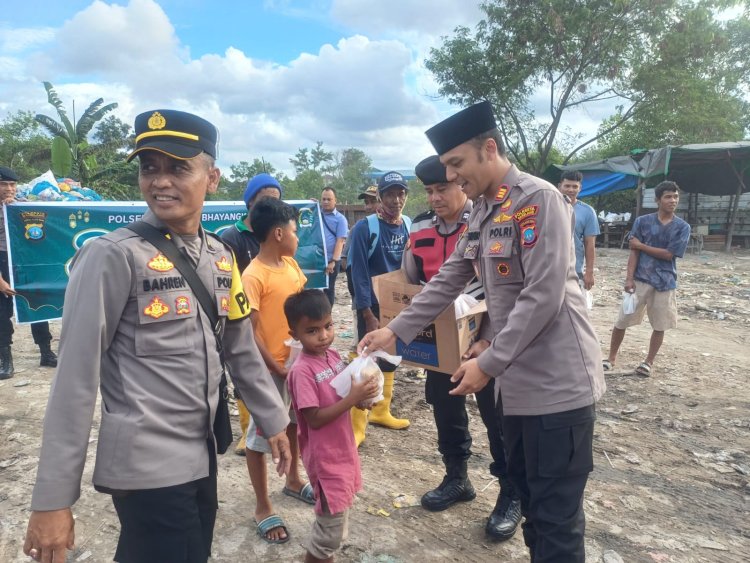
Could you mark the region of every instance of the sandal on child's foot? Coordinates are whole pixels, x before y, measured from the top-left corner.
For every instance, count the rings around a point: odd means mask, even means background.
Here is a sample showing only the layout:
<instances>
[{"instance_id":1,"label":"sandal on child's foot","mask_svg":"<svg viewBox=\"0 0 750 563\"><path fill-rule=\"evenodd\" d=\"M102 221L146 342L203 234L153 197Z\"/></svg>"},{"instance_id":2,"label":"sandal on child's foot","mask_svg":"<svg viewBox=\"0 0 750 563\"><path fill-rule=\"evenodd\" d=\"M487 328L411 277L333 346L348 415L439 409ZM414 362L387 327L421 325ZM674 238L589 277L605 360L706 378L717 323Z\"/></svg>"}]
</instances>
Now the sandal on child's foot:
<instances>
[{"instance_id":1,"label":"sandal on child's foot","mask_svg":"<svg viewBox=\"0 0 750 563\"><path fill-rule=\"evenodd\" d=\"M651 377L651 365L644 361L635 369L635 374L642 377Z\"/></svg>"},{"instance_id":2,"label":"sandal on child's foot","mask_svg":"<svg viewBox=\"0 0 750 563\"><path fill-rule=\"evenodd\" d=\"M604 359L602 363L603 371L605 372L612 371L614 368L614 363L607 359Z\"/></svg>"}]
</instances>

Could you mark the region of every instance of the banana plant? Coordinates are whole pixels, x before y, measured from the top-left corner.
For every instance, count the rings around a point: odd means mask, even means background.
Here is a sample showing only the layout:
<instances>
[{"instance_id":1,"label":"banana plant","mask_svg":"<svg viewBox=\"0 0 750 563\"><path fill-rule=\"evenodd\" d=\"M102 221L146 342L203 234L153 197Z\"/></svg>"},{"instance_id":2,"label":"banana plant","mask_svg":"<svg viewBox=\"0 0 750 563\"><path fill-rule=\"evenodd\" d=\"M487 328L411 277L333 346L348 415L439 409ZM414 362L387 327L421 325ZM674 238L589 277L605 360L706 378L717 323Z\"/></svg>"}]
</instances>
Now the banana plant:
<instances>
[{"instance_id":1,"label":"banana plant","mask_svg":"<svg viewBox=\"0 0 750 563\"><path fill-rule=\"evenodd\" d=\"M90 152L87 137L95 125L109 112L118 107L117 103L104 104L103 98L96 99L84 112L78 122L71 122L62 102L51 83L43 82L48 95L48 102L56 109L60 122L44 114L37 114L34 119L41 125L53 136L52 147L52 158L53 172L58 175L65 176L71 175L86 186L96 172L97 164L94 155Z\"/></svg>"}]
</instances>

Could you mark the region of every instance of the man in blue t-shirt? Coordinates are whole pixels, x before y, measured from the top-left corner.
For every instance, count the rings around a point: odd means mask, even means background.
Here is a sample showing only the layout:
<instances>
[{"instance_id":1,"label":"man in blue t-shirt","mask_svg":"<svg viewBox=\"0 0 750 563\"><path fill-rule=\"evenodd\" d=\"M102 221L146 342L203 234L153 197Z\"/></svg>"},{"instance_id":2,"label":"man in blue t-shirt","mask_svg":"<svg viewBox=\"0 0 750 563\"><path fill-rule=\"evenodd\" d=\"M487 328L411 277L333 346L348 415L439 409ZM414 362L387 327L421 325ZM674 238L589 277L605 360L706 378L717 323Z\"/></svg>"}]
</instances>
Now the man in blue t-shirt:
<instances>
[{"instance_id":1,"label":"man in blue t-shirt","mask_svg":"<svg viewBox=\"0 0 750 563\"><path fill-rule=\"evenodd\" d=\"M335 301L335 285L340 266L343 248L348 232L348 224L345 216L336 210L336 190L332 187L326 187L322 190L321 199L321 206L327 259L328 261L326 271L328 278L328 286L325 292L332 306Z\"/></svg>"},{"instance_id":2,"label":"man in blue t-shirt","mask_svg":"<svg viewBox=\"0 0 750 563\"><path fill-rule=\"evenodd\" d=\"M599 225L595 210L589 205L577 199L582 186L582 173L578 171L567 171L562 174L558 189L569 198L573 208L575 221L573 237L576 260L575 269L579 279L586 290L590 290L594 285L595 240L600 233Z\"/></svg>"},{"instance_id":3,"label":"man in blue t-shirt","mask_svg":"<svg viewBox=\"0 0 750 563\"><path fill-rule=\"evenodd\" d=\"M690 226L674 214L679 202L679 188L675 182L665 181L655 187L655 196L658 208L656 213L645 215L637 218L630 233L630 251L624 288L627 293L635 293L637 300L635 312L626 314L621 310L612 332L609 358L603 362L605 371L612 370L627 328L641 323L647 311L652 330L647 358L636 368L635 373L645 377L650 376L654 360L664 339L664 331L675 327L677 323L677 312L675 292L677 284L676 258L683 256L690 238Z\"/></svg>"},{"instance_id":4,"label":"man in blue t-shirt","mask_svg":"<svg viewBox=\"0 0 750 563\"><path fill-rule=\"evenodd\" d=\"M352 229L350 236L350 247L349 258L351 262L352 280L354 288L354 300L357 313L357 325L358 337L361 341L365 334L379 328L379 305L373 289L372 277L400 269L404 250L409 240L409 222L405 221L402 212L407 198L408 188L406 181L400 173L393 171L384 173L378 183L378 192L381 203L377 211L378 234L371 232L368 220L359 221ZM409 426L409 420L394 418L390 413L395 367L391 364L380 364L384 377L383 400L373 406L368 420L372 423L395 429L403 429ZM364 440L367 421L367 412L354 407L351 412L355 439L358 446Z\"/></svg>"}]
</instances>

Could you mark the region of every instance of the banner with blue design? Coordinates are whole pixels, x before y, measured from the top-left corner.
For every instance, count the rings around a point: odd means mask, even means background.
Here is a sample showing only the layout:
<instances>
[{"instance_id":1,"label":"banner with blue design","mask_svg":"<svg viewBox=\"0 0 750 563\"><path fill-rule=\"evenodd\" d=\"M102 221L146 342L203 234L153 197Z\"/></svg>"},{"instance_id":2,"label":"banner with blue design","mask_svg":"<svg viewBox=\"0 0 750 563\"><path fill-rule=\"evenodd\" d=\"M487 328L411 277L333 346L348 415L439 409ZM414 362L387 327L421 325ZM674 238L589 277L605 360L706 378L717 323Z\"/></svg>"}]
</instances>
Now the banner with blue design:
<instances>
[{"instance_id":1,"label":"banner with blue design","mask_svg":"<svg viewBox=\"0 0 750 563\"><path fill-rule=\"evenodd\" d=\"M140 219L147 209L145 202L20 202L3 206L9 255L11 284L18 293L14 300L16 323L28 323L61 318L70 262L78 249L90 240ZM299 245L295 258L308 279L307 288L323 288L327 286L326 263L323 226L318 203L313 201L292 200L287 202L299 210L298 229ZM204 228L219 235L243 217L247 212L243 202L206 202L203 210L202 223Z\"/></svg>"}]
</instances>

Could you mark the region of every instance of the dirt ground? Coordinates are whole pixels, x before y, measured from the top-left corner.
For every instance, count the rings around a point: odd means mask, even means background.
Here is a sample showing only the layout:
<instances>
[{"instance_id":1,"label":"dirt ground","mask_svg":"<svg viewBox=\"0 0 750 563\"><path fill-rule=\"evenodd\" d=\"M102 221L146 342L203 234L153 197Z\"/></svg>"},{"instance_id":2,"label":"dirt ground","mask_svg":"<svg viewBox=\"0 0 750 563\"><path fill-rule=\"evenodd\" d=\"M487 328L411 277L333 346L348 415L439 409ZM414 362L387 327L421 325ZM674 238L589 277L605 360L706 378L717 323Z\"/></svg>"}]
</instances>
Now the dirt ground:
<instances>
[{"instance_id":1,"label":"dirt ground","mask_svg":"<svg viewBox=\"0 0 750 563\"><path fill-rule=\"evenodd\" d=\"M750 254L745 251L735 256L706 252L680 260L679 327L668 333L650 380L631 375L633 369L645 356L650 330L647 325L628 330L615 373L607 376L608 391L599 405L594 445L596 465L585 494L587 561L656 561L660 562L747 561L750 548L750 393L747 389L750 370ZM444 470L436 449L433 417L423 395L423 379L403 367L397 377L394 411L411 419L411 427L403 432L371 427L361 450L364 487L351 513L350 534L336 560L366 563L449 561L528 561L520 533L504 544L487 542L482 529L498 493L498 483L490 478L487 440L474 402L469 403L474 444L469 473L478 493L477 499L440 513L429 513L417 506L420 495L440 482ZM38 368L38 355L27 327L18 327L14 350L16 377L0 384L0 562L27 561L21 551L36 468L42 419L54 369ZM219 461L220 509L216 527L213 562L300 561L313 516L311 508L281 494L283 479L274 476L270 485L276 509L287 521L292 541L275 547L258 539L252 521L254 500L243 458L228 453ZM119 527L109 497L95 492L91 484L94 450L91 446L83 478L81 499L76 505L76 547L68 561L111 562ZM604 352L608 348L611 326L618 309L627 251L598 249L593 318ZM352 330L348 296L342 280L335 314L340 352L352 345ZM59 323L53 323L53 334L59 334ZM91 443L98 438L96 421Z\"/></svg>"}]
</instances>

